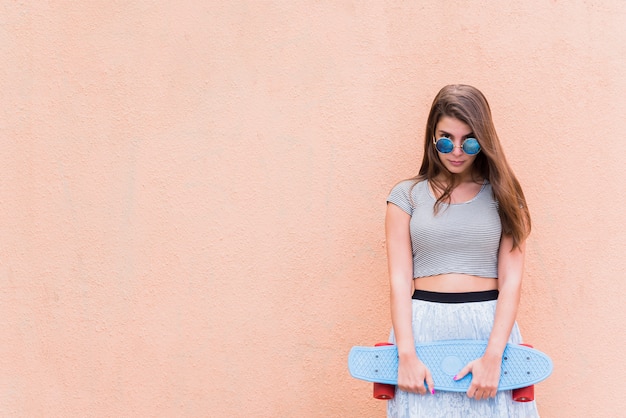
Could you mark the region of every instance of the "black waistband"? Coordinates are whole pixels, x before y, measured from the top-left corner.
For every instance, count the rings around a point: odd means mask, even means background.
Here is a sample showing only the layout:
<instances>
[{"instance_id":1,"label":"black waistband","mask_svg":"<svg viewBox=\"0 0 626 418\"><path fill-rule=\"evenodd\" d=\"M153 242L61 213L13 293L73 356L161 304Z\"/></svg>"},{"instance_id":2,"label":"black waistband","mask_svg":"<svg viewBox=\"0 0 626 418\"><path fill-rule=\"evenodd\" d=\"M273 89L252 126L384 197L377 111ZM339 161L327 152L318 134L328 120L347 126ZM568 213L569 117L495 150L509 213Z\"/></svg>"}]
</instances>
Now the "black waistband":
<instances>
[{"instance_id":1,"label":"black waistband","mask_svg":"<svg viewBox=\"0 0 626 418\"><path fill-rule=\"evenodd\" d=\"M494 290L474 292L452 293L433 292L421 290L415 290L411 299L433 302L444 303L456 303L479 302L497 300L499 292L498 290Z\"/></svg>"}]
</instances>

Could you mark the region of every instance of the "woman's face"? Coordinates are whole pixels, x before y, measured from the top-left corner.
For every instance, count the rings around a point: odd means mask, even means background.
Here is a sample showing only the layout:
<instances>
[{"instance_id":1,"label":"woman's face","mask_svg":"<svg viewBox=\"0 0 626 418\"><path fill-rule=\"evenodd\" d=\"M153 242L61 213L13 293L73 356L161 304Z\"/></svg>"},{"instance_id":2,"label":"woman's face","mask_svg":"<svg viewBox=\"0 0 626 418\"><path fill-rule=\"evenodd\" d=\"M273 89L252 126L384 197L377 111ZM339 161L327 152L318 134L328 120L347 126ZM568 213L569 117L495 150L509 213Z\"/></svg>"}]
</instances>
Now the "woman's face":
<instances>
[{"instance_id":1,"label":"woman's face","mask_svg":"<svg viewBox=\"0 0 626 418\"><path fill-rule=\"evenodd\" d=\"M461 145L466 138L475 136L470 127L466 124L458 119L447 116L442 116L436 126L435 131L435 140L443 137L450 138L453 142L455 146L452 152L445 154L437 151L440 160L449 172L459 175L464 178L470 178L472 172L471 168L477 154L473 155L465 154L461 147Z\"/></svg>"}]
</instances>

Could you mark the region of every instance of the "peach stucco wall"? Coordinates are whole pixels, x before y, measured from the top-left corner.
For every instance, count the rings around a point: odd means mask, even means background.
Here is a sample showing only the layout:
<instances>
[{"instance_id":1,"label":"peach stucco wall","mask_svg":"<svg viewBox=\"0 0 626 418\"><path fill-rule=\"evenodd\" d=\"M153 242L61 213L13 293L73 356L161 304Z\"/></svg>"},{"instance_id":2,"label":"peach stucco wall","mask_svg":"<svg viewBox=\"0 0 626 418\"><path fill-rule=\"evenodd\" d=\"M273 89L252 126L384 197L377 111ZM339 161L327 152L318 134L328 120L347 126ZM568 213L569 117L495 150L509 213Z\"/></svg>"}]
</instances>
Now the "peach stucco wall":
<instances>
[{"instance_id":1,"label":"peach stucco wall","mask_svg":"<svg viewBox=\"0 0 626 418\"><path fill-rule=\"evenodd\" d=\"M555 365L554 375L535 390L543 417L613 417L626 412L626 399L620 386L626 381L625 228L626 2L619 0L437 1L205 1L97 1L3 1L0 6L0 319L0 417L54 417L382 417L385 403L370 399L370 385L350 378L345 367L349 347L385 340L390 327L383 224L386 193L395 182L415 174L420 158L423 127L432 96L445 84L461 82L478 86L489 98L508 157L523 184L534 217L519 320L525 339L552 355Z\"/></svg>"}]
</instances>

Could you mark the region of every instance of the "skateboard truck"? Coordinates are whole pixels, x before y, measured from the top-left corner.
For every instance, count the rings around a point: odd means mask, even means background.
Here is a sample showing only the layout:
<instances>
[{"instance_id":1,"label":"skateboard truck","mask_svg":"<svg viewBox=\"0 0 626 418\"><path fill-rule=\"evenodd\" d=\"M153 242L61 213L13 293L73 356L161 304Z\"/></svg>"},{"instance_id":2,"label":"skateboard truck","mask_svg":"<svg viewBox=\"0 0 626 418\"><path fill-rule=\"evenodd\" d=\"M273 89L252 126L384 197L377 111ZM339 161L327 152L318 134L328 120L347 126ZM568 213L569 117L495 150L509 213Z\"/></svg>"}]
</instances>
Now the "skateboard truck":
<instances>
[{"instance_id":1,"label":"skateboard truck","mask_svg":"<svg viewBox=\"0 0 626 418\"><path fill-rule=\"evenodd\" d=\"M516 389L513 390L512 395L514 401L519 402L529 402L534 400L534 385L530 386ZM533 349L533 345L523 343L519 345L528 347Z\"/></svg>"},{"instance_id":2,"label":"skateboard truck","mask_svg":"<svg viewBox=\"0 0 626 418\"><path fill-rule=\"evenodd\" d=\"M381 400L389 400L394 398L395 394L395 385L373 382L373 398ZM386 342L383 342L375 344L376 347L393 345L392 343Z\"/></svg>"}]
</instances>

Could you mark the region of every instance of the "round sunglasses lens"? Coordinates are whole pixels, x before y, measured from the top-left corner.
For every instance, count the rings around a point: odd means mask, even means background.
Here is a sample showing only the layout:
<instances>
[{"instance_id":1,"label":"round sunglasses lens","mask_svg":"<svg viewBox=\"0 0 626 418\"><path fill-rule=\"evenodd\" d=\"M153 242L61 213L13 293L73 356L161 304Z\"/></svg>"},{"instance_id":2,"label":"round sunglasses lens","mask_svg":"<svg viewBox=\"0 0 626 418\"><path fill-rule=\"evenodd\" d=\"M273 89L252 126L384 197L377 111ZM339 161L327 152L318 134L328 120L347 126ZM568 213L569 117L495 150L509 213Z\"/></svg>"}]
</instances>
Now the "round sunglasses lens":
<instances>
[{"instance_id":1,"label":"round sunglasses lens","mask_svg":"<svg viewBox=\"0 0 626 418\"><path fill-rule=\"evenodd\" d=\"M439 138L436 142L436 147L438 151L445 154L450 153L454 149L454 145L452 141L448 138L442 137L443 138Z\"/></svg>"},{"instance_id":2,"label":"round sunglasses lens","mask_svg":"<svg viewBox=\"0 0 626 418\"><path fill-rule=\"evenodd\" d=\"M477 154L480 150L481 149L480 145L476 139L474 138L468 138L462 143L462 148L465 153L469 155L473 155Z\"/></svg>"}]
</instances>

